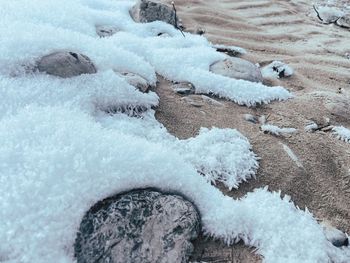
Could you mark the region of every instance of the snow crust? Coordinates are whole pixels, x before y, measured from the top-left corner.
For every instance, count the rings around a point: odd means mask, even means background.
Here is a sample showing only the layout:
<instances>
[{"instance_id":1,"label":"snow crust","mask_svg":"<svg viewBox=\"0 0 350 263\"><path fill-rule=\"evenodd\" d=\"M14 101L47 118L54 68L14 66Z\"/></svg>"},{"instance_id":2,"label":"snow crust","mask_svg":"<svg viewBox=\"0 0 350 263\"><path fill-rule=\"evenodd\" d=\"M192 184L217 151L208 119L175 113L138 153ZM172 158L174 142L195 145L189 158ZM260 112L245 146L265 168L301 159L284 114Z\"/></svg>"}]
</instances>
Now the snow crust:
<instances>
[{"instance_id":1,"label":"snow crust","mask_svg":"<svg viewBox=\"0 0 350 263\"><path fill-rule=\"evenodd\" d=\"M310 214L295 207L288 197L281 198L281 194L259 188L238 201L225 196L209 182L220 181L230 188L238 187L239 183L255 176L258 160L246 138L237 131L228 129L202 129L197 137L181 140L169 134L163 126L155 120L152 108L159 103L156 93L142 94L113 71L128 71L139 74L154 85L156 81L156 72L171 80L192 82L200 92L210 92L248 106L273 100L282 100L291 97L290 93L281 87L268 88L263 85L230 79L209 72L209 64L226 56L215 51L204 37L187 34L185 38L171 26L160 22L145 24L134 23L127 12L134 3L129 1L97 0L62 0L58 1L19 0L15 1L0 1L0 141L0 263L74 263L73 246L77 230L84 213L96 202L113 194L136 188L156 187L164 191L180 192L194 202L201 213L203 229L206 234L230 243L243 239L246 244L256 247L266 262L327 262L331 259L335 262L347 262L350 258L348 250L335 248L326 239L321 228ZM30 72L37 58L60 49L75 51L89 56L97 67L99 73L64 79ZM98 38L94 25L113 25L123 30L108 38ZM149 109L136 118L127 115L140 107ZM156 37L159 32L165 32L172 37ZM126 114L108 114L112 109Z\"/></svg>"}]
</instances>

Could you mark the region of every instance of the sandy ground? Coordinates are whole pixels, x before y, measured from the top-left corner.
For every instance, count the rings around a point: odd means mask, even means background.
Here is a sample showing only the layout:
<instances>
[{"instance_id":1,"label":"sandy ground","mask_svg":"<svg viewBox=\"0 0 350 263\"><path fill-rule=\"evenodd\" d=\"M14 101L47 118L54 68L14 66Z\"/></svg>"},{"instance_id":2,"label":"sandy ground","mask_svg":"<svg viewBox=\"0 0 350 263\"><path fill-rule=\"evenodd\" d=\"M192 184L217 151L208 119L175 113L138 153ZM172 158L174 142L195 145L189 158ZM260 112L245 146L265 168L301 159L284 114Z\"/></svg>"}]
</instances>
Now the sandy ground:
<instances>
[{"instance_id":1,"label":"sandy ground","mask_svg":"<svg viewBox=\"0 0 350 263\"><path fill-rule=\"evenodd\" d=\"M311 1L293 0L286 1L270 0L176 0L178 14L183 21L186 31L195 32L200 27L206 30L205 36L213 43L242 46L249 52L241 58L263 65L275 60L282 60L294 68L295 73L291 78L265 81L269 85L281 85L293 92L295 98L285 102L278 102L253 108L244 107L228 101L218 100L222 105L211 104L202 100L201 95L192 95L192 99L198 101L202 105L193 106L173 91L169 82L162 79L156 89L161 99L157 114L158 120L164 124L171 133L181 138L187 138L195 135L201 127L235 128L249 138L255 152L262 158L256 180L252 180L240 186L238 190L229 191L221 186L217 185L225 194L237 198L256 188L268 185L271 190L282 190L282 194L288 194L301 209L306 207L321 221L326 220L343 231L350 233L350 145L334 138L327 132L308 133L303 130L309 119L320 123L324 122L324 118L329 118L332 125L341 125L350 128L350 114L342 117L332 114L325 105L329 98L345 98L350 91L350 60L344 55L350 52L350 31L333 25L326 25L319 23L312 9ZM253 249L245 247L241 244L229 247L209 239L201 238L195 242L194 260L209 262L260 262L260 258L252 253ZM261 115L269 115L269 122L281 126L298 128L299 132L290 136L277 137L260 132L259 125L247 122L242 116L247 113ZM289 147L299 159L299 165L291 159L285 150L285 146ZM337 93L340 88L342 94Z\"/></svg>"}]
</instances>

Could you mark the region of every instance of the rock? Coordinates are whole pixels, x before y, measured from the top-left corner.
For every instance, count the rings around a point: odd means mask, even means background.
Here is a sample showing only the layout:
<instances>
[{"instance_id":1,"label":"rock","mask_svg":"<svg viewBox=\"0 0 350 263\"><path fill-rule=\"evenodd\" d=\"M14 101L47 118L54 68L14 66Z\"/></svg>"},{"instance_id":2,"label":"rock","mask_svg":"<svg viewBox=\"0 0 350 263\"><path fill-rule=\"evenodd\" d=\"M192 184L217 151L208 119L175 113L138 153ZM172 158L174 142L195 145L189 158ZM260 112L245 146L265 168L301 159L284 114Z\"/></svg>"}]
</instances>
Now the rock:
<instances>
[{"instance_id":1,"label":"rock","mask_svg":"<svg viewBox=\"0 0 350 263\"><path fill-rule=\"evenodd\" d=\"M137 74L129 72L125 72L119 73L117 71L117 74L121 75L129 84L135 87L142 92L148 92L151 86L146 79Z\"/></svg>"},{"instance_id":2,"label":"rock","mask_svg":"<svg viewBox=\"0 0 350 263\"><path fill-rule=\"evenodd\" d=\"M348 15L345 15L338 19L336 22L337 25L345 28L349 28L350 30L350 14L346 14Z\"/></svg>"},{"instance_id":3,"label":"rock","mask_svg":"<svg viewBox=\"0 0 350 263\"><path fill-rule=\"evenodd\" d=\"M187 95L194 94L195 92L195 88L193 84L189 82L180 82L182 83L177 83L173 85L173 88L176 93L183 95Z\"/></svg>"},{"instance_id":4,"label":"rock","mask_svg":"<svg viewBox=\"0 0 350 263\"><path fill-rule=\"evenodd\" d=\"M131 17L137 22L146 23L156 21L162 21L170 24L176 27L178 26L175 12L172 7L168 6L157 1L144 0L140 0L131 8L130 13Z\"/></svg>"},{"instance_id":5,"label":"rock","mask_svg":"<svg viewBox=\"0 0 350 263\"><path fill-rule=\"evenodd\" d=\"M216 100L212 98L205 95L201 95L202 98L204 102L205 102L210 105L215 106L222 107L225 105Z\"/></svg>"},{"instance_id":6,"label":"rock","mask_svg":"<svg viewBox=\"0 0 350 263\"><path fill-rule=\"evenodd\" d=\"M190 240L196 238L199 232L200 224L200 219L196 210L192 204L181 197L176 195L164 194L151 190L136 190L125 194L113 196L98 203L89 210L84 217L81 223L75 244L75 255L78 263L146 263L187 262L193 250L193 246Z\"/></svg>"},{"instance_id":7,"label":"rock","mask_svg":"<svg viewBox=\"0 0 350 263\"><path fill-rule=\"evenodd\" d=\"M339 95L335 95L328 98L325 104L325 106L329 112L333 115L337 117L340 117L346 120L350 120L350 97L346 96Z\"/></svg>"},{"instance_id":8,"label":"rock","mask_svg":"<svg viewBox=\"0 0 350 263\"><path fill-rule=\"evenodd\" d=\"M235 57L231 57L224 60L216 62L210 66L210 70L214 73L233 78L237 79L241 79L254 82L262 82L263 80L261 73L259 68L252 63L248 61Z\"/></svg>"},{"instance_id":9,"label":"rock","mask_svg":"<svg viewBox=\"0 0 350 263\"><path fill-rule=\"evenodd\" d=\"M72 52L64 51L59 51L61 52L56 52L45 56L40 59L37 64L37 68L40 72L44 72L50 75L59 76L57 77L67 78L77 76L83 74L92 74L97 72L95 66L87 56L80 54Z\"/></svg>"},{"instance_id":10,"label":"rock","mask_svg":"<svg viewBox=\"0 0 350 263\"><path fill-rule=\"evenodd\" d=\"M281 78L288 77L292 76L294 72L292 68L284 63L280 61L273 61L273 62L266 66L261 70L262 76L265 78Z\"/></svg>"},{"instance_id":11,"label":"rock","mask_svg":"<svg viewBox=\"0 0 350 263\"><path fill-rule=\"evenodd\" d=\"M337 247L348 246L349 244L349 240L346 234L341 231L337 229L325 222L321 223L324 233L328 241L330 241L333 245Z\"/></svg>"},{"instance_id":12,"label":"rock","mask_svg":"<svg viewBox=\"0 0 350 263\"><path fill-rule=\"evenodd\" d=\"M102 38L103 37L109 37L113 35L119 31L117 27L113 26L103 25L99 25L101 26L96 26L96 32L98 36Z\"/></svg>"},{"instance_id":13,"label":"rock","mask_svg":"<svg viewBox=\"0 0 350 263\"><path fill-rule=\"evenodd\" d=\"M195 107L201 107L205 105L203 99L200 95L190 95L186 97L181 98L187 103Z\"/></svg>"},{"instance_id":14,"label":"rock","mask_svg":"<svg viewBox=\"0 0 350 263\"><path fill-rule=\"evenodd\" d=\"M328 24L335 23L338 19L344 15L341 11L335 8L325 6L315 7L314 5L314 9L318 17L323 23Z\"/></svg>"}]
</instances>

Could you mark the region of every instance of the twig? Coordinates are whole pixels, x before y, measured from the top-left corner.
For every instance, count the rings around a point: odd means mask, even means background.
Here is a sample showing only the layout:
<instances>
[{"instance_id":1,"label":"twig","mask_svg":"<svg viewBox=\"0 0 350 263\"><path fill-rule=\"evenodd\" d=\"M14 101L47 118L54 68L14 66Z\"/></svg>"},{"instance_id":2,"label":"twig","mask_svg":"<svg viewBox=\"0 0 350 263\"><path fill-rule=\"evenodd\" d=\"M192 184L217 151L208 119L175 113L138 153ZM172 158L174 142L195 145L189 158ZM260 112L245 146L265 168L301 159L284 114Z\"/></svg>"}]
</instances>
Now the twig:
<instances>
[{"instance_id":1,"label":"twig","mask_svg":"<svg viewBox=\"0 0 350 263\"><path fill-rule=\"evenodd\" d=\"M175 25L174 27L180 31L184 38L185 36L182 30L178 25L177 12L174 2L173 0L171 3L173 7L173 9L175 13Z\"/></svg>"}]
</instances>

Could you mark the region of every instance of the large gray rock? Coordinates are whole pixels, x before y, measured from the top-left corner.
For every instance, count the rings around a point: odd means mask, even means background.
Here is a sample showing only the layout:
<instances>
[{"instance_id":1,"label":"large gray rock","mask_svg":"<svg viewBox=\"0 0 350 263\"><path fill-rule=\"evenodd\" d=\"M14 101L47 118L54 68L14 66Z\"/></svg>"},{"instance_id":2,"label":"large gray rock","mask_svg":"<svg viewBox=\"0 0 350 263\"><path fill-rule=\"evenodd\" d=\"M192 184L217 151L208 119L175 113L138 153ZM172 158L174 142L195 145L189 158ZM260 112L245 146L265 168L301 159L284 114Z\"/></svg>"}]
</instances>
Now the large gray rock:
<instances>
[{"instance_id":1,"label":"large gray rock","mask_svg":"<svg viewBox=\"0 0 350 263\"><path fill-rule=\"evenodd\" d=\"M156 21L162 21L170 24L176 27L177 27L177 24L175 12L172 7L168 6L157 1L144 0L140 0L131 8L130 13L131 17L137 22L146 23Z\"/></svg>"},{"instance_id":2,"label":"large gray rock","mask_svg":"<svg viewBox=\"0 0 350 263\"><path fill-rule=\"evenodd\" d=\"M45 56L40 59L37 64L37 68L40 72L44 72L48 74L64 78L74 77L83 74L92 74L97 72L95 66L87 56L80 54L72 52L66 51L59 51L61 52L56 52Z\"/></svg>"},{"instance_id":3,"label":"large gray rock","mask_svg":"<svg viewBox=\"0 0 350 263\"><path fill-rule=\"evenodd\" d=\"M188 261L189 256L193 250L193 246L190 240L196 238L198 234L200 225L200 219L196 210L192 204L181 197L176 195L163 194L152 190L137 190L125 194L112 197L102 201L93 206L87 213L82 220L75 244L75 253L78 263L173 263L184 263Z\"/></svg>"},{"instance_id":4,"label":"large gray rock","mask_svg":"<svg viewBox=\"0 0 350 263\"><path fill-rule=\"evenodd\" d=\"M241 79L253 82L262 82L263 78L260 70L257 66L250 62L239 58L233 57L232 57L216 62L210 66L210 71L214 73L228 77L237 79Z\"/></svg>"}]
</instances>

